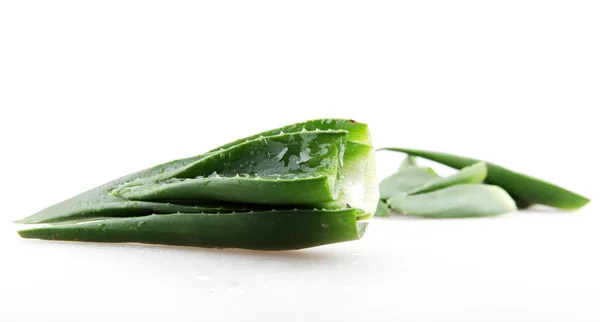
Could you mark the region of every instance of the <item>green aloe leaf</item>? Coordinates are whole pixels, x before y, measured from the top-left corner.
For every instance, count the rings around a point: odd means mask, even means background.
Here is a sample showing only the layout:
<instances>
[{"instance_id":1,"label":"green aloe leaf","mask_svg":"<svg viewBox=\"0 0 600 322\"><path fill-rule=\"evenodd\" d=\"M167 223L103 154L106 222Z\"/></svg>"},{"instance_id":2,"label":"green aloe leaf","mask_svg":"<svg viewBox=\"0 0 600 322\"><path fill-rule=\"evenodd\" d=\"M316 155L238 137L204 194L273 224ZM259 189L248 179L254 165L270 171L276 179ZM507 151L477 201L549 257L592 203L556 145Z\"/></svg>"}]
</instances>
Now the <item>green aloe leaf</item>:
<instances>
[{"instance_id":1,"label":"green aloe leaf","mask_svg":"<svg viewBox=\"0 0 600 322\"><path fill-rule=\"evenodd\" d=\"M264 200L307 198L305 208L326 205L338 208L356 207L361 216L370 216L375 212L378 192L374 168L374 155L368 125L350 120L327 119L303 122L267 131L241 139L196 156L169 162L122 177L42 210L16 222L26 224L43 223L99 217L122 217L183 212L187 213L240 211L265 209ZM236 163L240 168L233 168L236 154L241 158L247 157L239 151L249 151L249 146L263 152L262 156L249 160L250 164ZM267 169L268 165L272 166L289 143L288 151L299 152L295 154L286 151L282 159L288 163L281 169ZM200 201L187 198L194 188L201 190L210 198ZM200 182L215 188L207 192L199 187ZM200 171L208 168L212 161L213 172L207 174ZM303 195L289 196L294 189L301 190ZM285 204L277 206L284 209L301 208ZM205 177L203 181L196 180L192 174ZM163 197L155 197L145 192L155 192ZM323 161L323 166L313 173L310 168L319 167ZM251 189L251 183L257 183L259 189ZM279 171L273 175L269 176L268 171ZM287 189L279 190L277 186L287 186ZM292 169L295 165L299 166L295 174ZM175 195L176 191L182 191L182 196ZM137 189L131 182L140 183ZM236 188L236 196L229 188ZM293 142L286 142L281 139L286 138ZM255 145L264 142L264 147ZM257 166L260 160L262 168ZM350 184L348 178L354 178ZM155 182L150 183L148 177ZM242 195L245 190L248 194Z\"/></svg>"},{"instance_id":2,"label":"green aloe leaf","mask_svg":"<svg viewBox=\"0 0 600 322\"><path fill-rule=\"evenodd\" d=\"M392 209L402 214L416 216L431 218L444 218L477 217L499 215L515 211L517 209L515 204L511 197L501 188L496 186L481 184L459 184L442 189L416 195L399 195L389 199L388 203Z\"/></svg>"},{"instance_id":3,"label":"green aloe leaf","mask_svg":"<svg viewBox=\"0 0 600 322\"><path fill-rule=\"evenodd\" d=\"M454 174L431 181L409 191L405 194L410 195L420 194L437 190L450 186L463 183L480 183L485 180L487 173L487 168L484 162L481 162L465 167L461 169Z\"/></svg>"},{"instance_id":4,"label":"green aloe leaf","mask_svg":"<svg viewBox=\"0 0 600 322\"><path fill-rule=\"evenodd\" d=\"M131 200L158 201L171 200L216 201L278 205L283 204L313 204L335 200L339 191L336 185L341 174L342 152L346 145L347 131L306 131L297 133L285 133L267 137L261 137L241 143L205 157L188 165L160 174L126 183L113 190L112 195Z\"/></svg>"},{"instance_id":5,"label":"green aloe leaf","mask_svg":"<svg viewBox=\"0 0 600 322\"><path fill-rule=\"evenodd\" d=\"M355 212L352 208L344 210L306 210L266 211L235 213L186 213L120 218L86 219L86 221L45 224L19 231L21 237L52 240L100 242L120 243L125 242L227 248L231 247L264 250L280 250L297 249L360 239L365 232L367 225L366 221L357 221Z\"/></svg>"},{"instance_id":6,"label":"green aloe leaf","mask_svg":"<svg viewBox=\"0 0 600 322\"><path fill-rule=\"evenodd\" d=\"M17 222L25 224L48 224L44 226L19 231L23 237L116 242L132 241L180 244L213 247L232 247L260 249L286 249L361 238L367 225L364 221L375 214L379 195L375 169L375 155L367 125L351 120L312 120L285 126L240 139L196 156L166 163L122 177L45 209ZM106 227L118 227L108 233L98 233L92 230L100 221ZM136 228L138 218L146 218L143 224L153 228L141 234ZM312 233L308 231L318 219L321 228ZM283 238L286 233L296 238L296 242ZM184 229L186 224L198 229L194 232Z\"/></svg>"},{"instance_id":7,"label":"green aloe leaf","mask_svg":"<svg viewBox=\"0 0 600 322\"><path fill-rule=\"evenodd\" d=\"M520 207L524 207L535 204L540 204L562 209L571 210L579 209L588 203L590 199L576 193L555 185L527 175L516 172L492 163L486 162L488 173L485 182L489 184L499 186L506 190L519 205ZM412 149L390 147L381 149L382 150L401 152L425 158L458 169L483 161L456 155L440 152Z\"/></svg>"}]
</instances>

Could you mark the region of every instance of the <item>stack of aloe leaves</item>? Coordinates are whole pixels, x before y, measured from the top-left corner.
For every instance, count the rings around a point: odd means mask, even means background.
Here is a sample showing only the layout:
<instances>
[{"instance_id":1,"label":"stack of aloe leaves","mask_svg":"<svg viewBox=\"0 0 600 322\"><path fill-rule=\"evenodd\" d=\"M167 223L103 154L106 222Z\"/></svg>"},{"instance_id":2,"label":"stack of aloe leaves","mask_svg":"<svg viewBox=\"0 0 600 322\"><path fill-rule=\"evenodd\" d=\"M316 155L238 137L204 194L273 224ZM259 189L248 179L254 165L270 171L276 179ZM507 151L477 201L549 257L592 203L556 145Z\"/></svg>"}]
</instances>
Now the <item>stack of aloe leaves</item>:
<instances>
[{"instance_id":1,"label":"stack of aloe leaves","mask_svg":"<svg viewBox=\"0 0 600 322\"><path fill-rule=\"evenodd\" d=\"M495 164L471 158L441 152L400 148L383 148L382 150L401 152L407 154L397 172L386 178L380 184L380 201L375 215L379 217L391 216L392 211L405 215L433 218L483 217L504 214L535 205L543 205L564 210L576 210L586 205L591 200L578 194L558 186L524 174L516 172ZM448 177L440 177L431 167L425 167L417 165L417 157L421 157L459 170Z\"/></svg>"},{"instance_id":2,"label":"stack of aloe leaves","mask_svg":"<svg viewBox=\"0 0 600 322\"><path fill-rule=\"evenodd\" d=\"M122 177L42 210L17 222L26 226L17 232L24 238L100 242L126 242L267 250L297 249L360 239L366 231L368 220L374 215L379 198L374 155L369 130L366 124L344 119L320 119L294 124L264 132L229 143L200 155L169 162Z\"/></svg>"},{"instance_id":3,"label":"stack of aloe leaves","mask_svg":"<svg viewBox=\"0 0 600 322\"><path fill-rule=\"evenodd\" d=\"M480 217L504 214L537 204L568 210L580 209L590 201L585 197L547 182L483 161L445 153L401 148L380 149L408 154L398 171L378 184L375 167L375 154L367 125L347 119L320 119L290 125L253 135L221 146L200 155L169 162L122 177L42 210L17 222L26 226L17 232L24 238L98 242L125 242L266 250L298 249L361 239L372 216L389 216L394 211L401 214L431 218ZM418 156L458 169L456 173L442 178L431 168L417 165Z\"/></svg>"}]
</instances>

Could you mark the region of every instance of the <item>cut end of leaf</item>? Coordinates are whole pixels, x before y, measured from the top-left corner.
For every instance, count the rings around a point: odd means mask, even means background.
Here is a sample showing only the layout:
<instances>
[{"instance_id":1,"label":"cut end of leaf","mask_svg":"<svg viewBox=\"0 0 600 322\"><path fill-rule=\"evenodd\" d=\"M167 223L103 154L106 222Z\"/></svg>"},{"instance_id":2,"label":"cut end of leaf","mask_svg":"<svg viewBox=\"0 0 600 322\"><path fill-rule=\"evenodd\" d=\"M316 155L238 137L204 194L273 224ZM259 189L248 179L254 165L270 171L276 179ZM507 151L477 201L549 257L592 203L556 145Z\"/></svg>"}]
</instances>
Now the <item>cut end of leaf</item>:
<instances>
[{"instance_id":1,"label":"cut end of leaf","mask_svg":"<svg viewBox=\"0 0 600 322\"><path fill-rule=\"evenodd\" d=\"M486 161L488 175L487 176L485 182L491 185L499 186L508 192L518 203L520 207L536 204L546 205L552 207L567 210L576 210L581 208L588 204L590 199L574 192L545 181L520 173L511 170ZM384 147L376 150L379 151L390 151L399 152L428 159L456 169L461 169L482 161L475 159L442 152L404 148Z\"/></svg>"},{"instance_id":2,"label":"cut end of leaf","mask_svg":"<svg viewBox=\"0 0 600 322\"><path fill-rule=\"evenodd\" d=\"M212 247L264 249L295 249L359 239L365 232L369 223L364 222L375 214L379 195L377 179L375 175L375 156L367 124L347 119L319 119L280 127L231 142L199 155L169 162L122 177L45 209L33 215L14 222L22 224L51 223L45 226L22 229L17 232L24 238L110 242L134 242ZM243 212L239 214L233 204L243 206ZM273 211L265 212L265 206L272 206ZM324 209L314 212L306 209ZM103 217L101 222L93 218Z\"/></svg>"}]
</instances>

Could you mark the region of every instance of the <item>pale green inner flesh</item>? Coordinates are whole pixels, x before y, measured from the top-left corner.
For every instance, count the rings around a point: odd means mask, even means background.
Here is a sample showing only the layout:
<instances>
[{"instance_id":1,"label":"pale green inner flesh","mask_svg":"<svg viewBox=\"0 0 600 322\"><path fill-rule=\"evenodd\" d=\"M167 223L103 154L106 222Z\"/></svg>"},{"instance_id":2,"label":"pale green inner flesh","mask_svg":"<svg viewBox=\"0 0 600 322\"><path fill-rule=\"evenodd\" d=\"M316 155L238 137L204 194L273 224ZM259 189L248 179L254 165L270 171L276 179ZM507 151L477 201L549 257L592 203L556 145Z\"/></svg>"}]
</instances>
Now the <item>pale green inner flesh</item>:
<instances>
[{"instance_id":1,"label":"pale green inner flesh","mask_svg":"<svg viewBox=\"0 0 600 322\"><path fill-rule=\"evenodd\" d=\"M512 198L502 189L496 186L481 184L458 184L449 187L431 192L409 196L397 196L389 199L388 203L392 209L400 213L409 215L436 218L448 218L490 216L503 214L516 210L516 206Z\"/></svg>"},{"instance_id":2,"label":"pale green inner flesh","mask_svg":"<svg viewBox=\"0 0 600 322\"><path fill-rule=\"evenodd\" d=\"M390 208L401 214L434 218L471 217L497 215L513 211L517 208L511 197L502 189L496 186L485 185L480 183L486 178L487 170L485 163L477 163L462 169L449 176L441 177L430 168L418 166L414 157L408 155L396 173L383 180L380 185L381 199L376 216L386 217L390 215Z\"/></svg>"}]
</instances>

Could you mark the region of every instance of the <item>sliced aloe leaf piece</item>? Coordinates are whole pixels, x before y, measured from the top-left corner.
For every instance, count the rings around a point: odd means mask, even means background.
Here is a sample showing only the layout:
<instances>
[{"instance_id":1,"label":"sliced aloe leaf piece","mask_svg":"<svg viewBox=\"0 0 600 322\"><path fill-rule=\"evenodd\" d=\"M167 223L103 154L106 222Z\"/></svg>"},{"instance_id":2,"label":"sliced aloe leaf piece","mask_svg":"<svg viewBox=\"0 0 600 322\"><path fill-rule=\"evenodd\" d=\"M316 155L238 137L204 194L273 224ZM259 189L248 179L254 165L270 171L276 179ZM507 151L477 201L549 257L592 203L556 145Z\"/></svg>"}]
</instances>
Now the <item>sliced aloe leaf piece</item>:
<instances>
[{"instance_id":1,"label":"sliced aloe leaf piece","mask_svg":"<svg viewBox=\"0 0 600 322\"><path fill-rule=\"evenodd\" d=\"M403 169L382 180L379 185L380 199L387 199L393 196L403 195L410 191L430 182L433 182L440 179L441 177L435 173L433 169L425 167L411 166Z\"/></svg>"},{"instance_id":2,"label":"sliced aloe leaf piece","mask_svg":"<svg viewBox=\"0 0 600 322\"><path fill-rule=\"evenodd\" d=\"M297 133L286 133L249 140L208 156L186 166L164 173L126 183L114 190L112 195L131 200L161 201L166 200L177 200L218 201L277 205L282 204L313 204L336 200L338 193L337 183L340 178L343 156L347 135L347 131L306 131Z\"/></svg>"},{"instance_id":3,"label":"sliced aloe leaf piece","mask_svg":"<svg viewBox=\"0 0 600 322\"><path fill-rule=\"evenodd\" d=\"M23 229L17 232L25 238L53 240L123 243L124 242L226 248L240 248L262 250L280 250L297 249L361 239L366 230L367 222L357 221L354 209L344 210L308 210L266 211L235 213L184 213L122 218L97 219L68 223L45 224L30 228Z\"/></svg>"},{"instance_id":4,"label":"sliced aloe leaf piece","mask_svg":"<svg viewBox=\"0 0 600 322\"><path fill-rule=\"evenodd\" d=\"M380 200L377 207L375 215L377 217L389 217L391 214L391 210L389 206L385 201L381 200Z\"/></svg>"},{"instance_id":5,"label":"sliced aloe leaf piece","mask_svg":"<svg viewBox=\"0 0 600 322\"><path fill-rule=\"evenodd\" d=\"M517 209L513 200L501 187L482 184L459 184L445 188L426 193L411 196L401 195L390 198L388 203L392 209L402 214L414 216L433 218L444 218L477 217L499 215L511 212Z\"/></svg>"},{"instance_id":6,"label":"sliced aloe leaf piece","mask_svg":"<svg viewBox=\"0 0 600 322\"><path fill-rule=\"evenodd\" d=\"M492 163L486 162L488 173L485 182L490 184L499 186L506 190L514 200L518 201L520 206L527 206L535 204L539 204L567 210L573 210L578 209L586 205L591 200L583 196L558 186L524 174L516 172ZM422 157L458 169L483 161L475 159L441 152L413 149L388 147L379 150L384 150L401 152L416 156Z\"/></svg>"},{"instance_id":7,"label":"sliced aloe leaf piece","mask_svg":"<svg viewBox=\"0 0 600 322\"><path fill-rule=\"evenodd\" d=\"M411 195L429 192L441 189L450 186L463 183L480 183L485 180L487 173L487 168L484 162L480 162L463 168L451 175L428 182L407 192L406 195Z\"/></svg>"}]
</instances>

